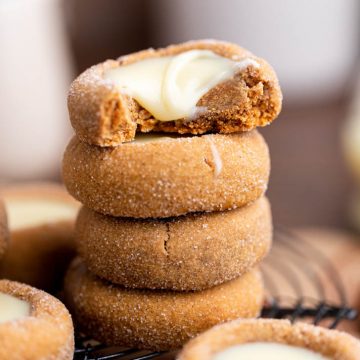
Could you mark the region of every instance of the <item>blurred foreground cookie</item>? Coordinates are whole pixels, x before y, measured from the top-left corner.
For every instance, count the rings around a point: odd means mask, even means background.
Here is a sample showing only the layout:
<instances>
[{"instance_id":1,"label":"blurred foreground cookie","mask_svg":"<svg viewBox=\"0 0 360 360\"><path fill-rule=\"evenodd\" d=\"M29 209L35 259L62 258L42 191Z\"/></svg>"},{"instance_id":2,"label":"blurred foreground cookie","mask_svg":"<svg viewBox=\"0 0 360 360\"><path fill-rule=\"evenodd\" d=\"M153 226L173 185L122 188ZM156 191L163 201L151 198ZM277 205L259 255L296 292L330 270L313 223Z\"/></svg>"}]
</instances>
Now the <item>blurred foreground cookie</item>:
<instances>
[{"instance_id":1,"label":"blurred foreground cookie","mask_svg":"<svg viewBox=\"0 0 360 360\"><path fill-rule=\"evenodd\" d=\"M155 131L194 134L201 134L209 132L229 133L249 130L272 123L281 110L282 95L276 75L268 63L235 44L211 40L201 40L179 44L156 50L150 49L125 56L96 65L82 73L73 83L69 92L68 105L71 123L77 135L82 141L101 146L114 146L134 139L136 130L143 132Z\"/></svg>"},{"instance_id":2,"label":"blurred foreground cookie","mask_svg":"<svg viewBox=\"0 0 360 360\"><path fill-rule=\"evenodd\" d=\"M286 320L264 319L248 320L237 320L217 326L202 334L188 343L178 357L177 360L223 360L246 359L269 359L286 360L291 359L324 360L358 360L360 353L360 344L358 340L345 333L303 323L292 324Z\"/></svg>"},{"instance_id":3,"label":"blurred foreground cookie","mask_svg":"<svg viewBox=\"0 0 360 360\"><path fill-rule=\"evenodd\" d=\"M144 288L182 290L201 290L225 282L243 274L262 260L270 248L272 237L271 213L269 203L265 197L255 202L236 210L221 212L194 214L168 219L147 219L141 220L125 218L116 218L103 215L86 208L80 211L76 227L76 240L80 254L91 272L111 282L134 288Z\"/></svg>"},{"instance_id":4,"label":"blurred foreground cookie","mask_svg":"<svg viewBox=\"0 0 360 360\"><path fill-rule=\"evenodd\" d=\"M263 284L258 270L253 270L237 279L201 292L181 292L126 289L106 282L89 273L80 259L76 259L70 267L65 280L65 298L79 328L96 339L110 345L120 345L142 349L165 350L178 348L191 338L214 325L233 319L240 318L256 317L261 310L263 299Z\"/></svg>"},{"instance_id":5,"label":"blurred foreground cookie","mask_svg":"<svg viewBox=\"0 0 360 360\"><path fill-rule=\"evenodd\" d=\"M5 208L2 200L0 198L0 264L8 245L8 234L9 236L8 229L7 218Z\"/></svg>"},{"instance_id":6,"label":"blurred foreground cookie","mask_svg":"<svg viewBox=\"0 0 360 360\"><path fill-rule=\"evenodd\" d=\"M63 304L58 300L44 292L23 284L6 280L0 280L0 359L27 360L51 359L62 360L69 360L73 359L74 346L74 335L72 321L70 315Z\"/></svg>"},{"instance_id":7,"label":"blurred foreground cookie","mask_svg":"<svg viewBox=\"0 0 360 360\"><path fill-rule=\"evenodd\" d=\"M198 211L220 211L239 207L257 199L265 192L268 183L270 164L268 148L262 136L256 131L224 135L219 134L173 138L164 136L143 135L133 142L122 144L115 148L101 148L80 142L77 138L73 138L65 152L63 163L63 180L70 194L89 208L104 214L124 217L145 218L170 217Z\"/></svg>"},{"instance_id":8,"label":"blurred foreground cookie","mask_svg":"<svg viewBox=\"0 0 360 360\"><path fill-rule=\"evenodd\" d=\"M80 205L70 197L61 185L49 183L29 183L31 184L9 186L0 188L0 195L4 200L7 212L10 232L10 241L8 250L3 260L0 264L0 277L25 283L51 292L59 289L68 264L75 254L73 233L75 219Z\"/></svg>"}]
</instances>

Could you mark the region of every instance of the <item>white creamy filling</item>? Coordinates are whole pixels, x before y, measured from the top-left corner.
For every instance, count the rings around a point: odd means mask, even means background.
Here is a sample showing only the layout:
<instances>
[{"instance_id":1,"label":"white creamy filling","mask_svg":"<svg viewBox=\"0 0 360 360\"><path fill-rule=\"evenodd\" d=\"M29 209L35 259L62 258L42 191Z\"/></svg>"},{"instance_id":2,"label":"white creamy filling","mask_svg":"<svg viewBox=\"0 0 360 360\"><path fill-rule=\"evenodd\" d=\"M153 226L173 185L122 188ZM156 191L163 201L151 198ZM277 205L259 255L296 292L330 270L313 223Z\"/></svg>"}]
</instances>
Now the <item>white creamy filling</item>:
<instances>
[{"instance_id":1,"label":"white creamy filling","mask_svg":"<svg viewBox=\"0 0 360 360\"><path fill-rule=\"evenodd\" d=\"M177 55L144 59L128 65L124 65L105 71L104 78L114 82L121 92L125 93L132 97L158 120L163 121L169 121L184 118L192 118L197 111L196 105L200 98L216 85L230 78L238 71L250 65L258 67L258 63L252 59L247 58L237 62L218 55L208 50L190 50Z\"/></svg>"},{"instance_id":2,"label":"white creamy filling","mask_svg":"<svg viewBox=\"0 0 360 360\"><path fill-rule=\"evenodd\" d=\"M75 219L78 210L77 206L64 202L53 200L46 200L35 198L31 199L9 198L4 198L8 216L10 230L16 230L62 221Z\"/></svg>"},{"instance_id":3,"label":"white creamy filling","mask_svg":"<svg viewBox=\"0 0 360 360\"><path fill-rule=\"evenodd\" d=\"M30 315L30 304L27 302L10 295L0 292L0 324L10 321L19 319Z\"/></svg>"},{"instance_id":4,"label":"white creamy filling","mask_svg":"<svg viewBox=\"0 0 360 360\"><path fill-rule=\"evenodd\" d=\"M232 346L220 352L213 356L212 360L291 360L330 360L330 359L311 350L294 346L284 344L267 342L255 342L253 343L249 343Z\"/></svg>"}]
</instances>

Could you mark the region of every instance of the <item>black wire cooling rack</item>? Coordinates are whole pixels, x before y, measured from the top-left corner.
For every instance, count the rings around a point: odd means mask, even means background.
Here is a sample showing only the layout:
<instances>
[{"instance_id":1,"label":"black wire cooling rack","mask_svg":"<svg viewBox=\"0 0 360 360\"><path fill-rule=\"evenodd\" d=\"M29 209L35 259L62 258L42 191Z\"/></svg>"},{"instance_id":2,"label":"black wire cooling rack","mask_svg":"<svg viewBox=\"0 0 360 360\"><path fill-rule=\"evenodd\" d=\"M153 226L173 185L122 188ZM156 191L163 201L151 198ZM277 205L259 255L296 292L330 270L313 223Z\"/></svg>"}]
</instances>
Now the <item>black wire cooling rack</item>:
<instances>
[{"instance_id":1,"label":"black wire cooling rack","mask_svg":"<svg viewBox=\"0 0 360 360\"><path fill-rule=\"evenodd\" d=\"M339 275L329 259L317 248L294 232L282 227L277 227L275 233L275 240L270 254L261 266L266 286L267 295L265 305L261 316L268 318L287 318L294 322L300 319L317 324L321 324L330 328L334 328L343 320L352 320L356 318L357 314L355 310L348 307L345 290ZM127 359L131 360L162 359L173 359L170 353L141 351L134 349L128 349L108 347L87 339L82 338L77 341L74 360L104 360Z\"/></svg>"}]
</instances>

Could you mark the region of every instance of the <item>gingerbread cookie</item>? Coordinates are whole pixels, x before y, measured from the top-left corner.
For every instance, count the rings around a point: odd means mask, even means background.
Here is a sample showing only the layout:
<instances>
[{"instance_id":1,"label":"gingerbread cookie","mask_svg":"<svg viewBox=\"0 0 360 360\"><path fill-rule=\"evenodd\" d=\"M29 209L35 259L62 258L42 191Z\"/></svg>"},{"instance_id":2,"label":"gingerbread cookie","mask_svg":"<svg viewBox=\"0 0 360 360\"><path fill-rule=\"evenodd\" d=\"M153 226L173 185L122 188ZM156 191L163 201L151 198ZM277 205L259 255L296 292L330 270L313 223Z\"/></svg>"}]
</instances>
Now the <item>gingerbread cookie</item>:
<instances>
[{"instance_id":1,"label":"gingerbread cookie","mask_svg":"<svg viewBox=\"0 0 360 360\"><path fill-rule=\"evenodd\" d=\"M205 289L240 276L261 261L270 249L272 235L271 213L269 203L266 198L262 198L253 203L236 210L221 212L194 214L168 219L142 219L116 218L103 215L83 207L79 214L76 227L76 238L79 252L91 272L111 282L134 288L172 289L180 291Z\"/></svg>"},{"instance_id":2,"label":"gingerbread cookie","mask_svg":"<svg viewBox=\"0 0 360 360\"><path fill-rule=\"evenodd\" d=\"M80 205L68 195L63 187L54 183L31 183L29 184L0 187L0 195L4 200L8 215L10 234L10 241L7 253L0 265L0 277L18 281L52 292L58 290L61 286L62 280L69 263L75 254L75 249L73 236L75 219Z\"/></svg>"},{"instance_id":3,"label":"gingerbread cookie","mask_svg":"<svg viewBox=\"0 0 360 360\"><path fill-rule=\"evenodd\" d=\"M116 216L140 218L177 216L192 212L205 211L220 211L240 207L260 197L266 191L270 169L270 161L268 148L262 136L256 131L225 135L217 134L172 138L164 136L152 137L143 136L133 142L122 144L115 148L102 148L81 142L74 137L66 149L63 162L63 179L69 192L87 207L104 214Z\"/></svg>"},{"instance_id":4,"label":"gingerbread cookie","mask_svg":"<svg viewBox=\"0 0 360 360\"><path fill-rule=\"evenodd\" d=\"M300 359L319 360L323 359L342 360L359 360L360 348L360 341L345 333L303 323L292 324L287 320L263 319L244 320L237 320L214 327L189 342L177 358L179 360L211 360L250 359L267 359L270 353L273 359Z\"/></svg>"},{"instance_id":5,"label":"gingerbread cookie","mask_svg":"<svg viewBox=\"0 0 360 360\"><path fill-rule=\"evenodd\" d=\"M48 359L65 360L69 360L73 359L74 347L74 335L72 321L70 315L63 304L55 298L44 292L23 284L6 280L0 280L0 359L11 359L18 360L22 359L31 360Z\"/></svg>"},{"instance_id":6,"label":"gingerbread cookie","mask_svg":"<svg viewBox=\"0 0 360 360\"><path fill-rule=\"evenodd\" d=\"M263 299L263 284L258 270L253 270L237 279L201 292L178 292L159 290L142 290L126 289L106 282L89 273L80 259L76 259L70 267L65 280L65 296L70 310L74 316L79 328L99 341L112 345L121 345L143 349L166 350L178 348L191 338L214 325L231 319L253 317L257 316L261 310Z\"/></svg>"},{"instance_id":7,"label":"gingerbread cookie","mask_svg":"<svg viewBox=\"0 0 360 360\"><path fill-rule=\"evenodd\" d=\"M153 131L187 134L201 134L210 132L229 133L249 130L272 123L281 110L282 96L278 81L274 71L266 61L255 56L248 51L234 44L212 40L200 40L183 43L156 50L150 49L125 56L93 66L80 75L72 84L68 98L68 105L71 123L80 139L90 144L105 146L115 146L134 139L136 131L146 132Z\"/></svg>"},{"instance_id":8,"label":"gingerbread cookie","mask_svg":"<svg viewBox=\"0 0 360 360\"><path fill-rule=\"evenodd\" d=\"M8 229L7 218L5 208L2 200L0 198L0 264L6 249L8 245L8 234L9 236Z\"/></svg>"}]
</instances>

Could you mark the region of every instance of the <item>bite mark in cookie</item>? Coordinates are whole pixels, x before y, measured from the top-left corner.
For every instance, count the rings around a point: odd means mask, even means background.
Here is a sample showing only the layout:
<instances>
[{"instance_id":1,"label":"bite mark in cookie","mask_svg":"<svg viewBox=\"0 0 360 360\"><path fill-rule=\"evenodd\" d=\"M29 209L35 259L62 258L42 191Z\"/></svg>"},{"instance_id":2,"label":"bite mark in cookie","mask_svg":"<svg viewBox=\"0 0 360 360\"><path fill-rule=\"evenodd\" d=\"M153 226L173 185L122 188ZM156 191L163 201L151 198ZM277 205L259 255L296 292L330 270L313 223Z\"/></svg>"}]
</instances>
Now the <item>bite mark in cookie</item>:
<instances>
[{"instance_id":1,"label":"bite mark in cookie","mask_svg":"<svg viewBox=\"0 0 360 360\"><path fill-rule=\"evenodd\" d=\"M278 81L274 71L268 63L235 44L217 41L203 41L199 40L180 44L157 50L149 49L125 56L96 65L82 73L73 83L69 92L68 103L70 119L79 138L88 143L103 146L114 146L124 142L133 140L137 131L144 132L156 131L182 133L180 134L228 133L251 130L259 126L265 126L276 118L281 108L282 96Z\"/></svg>"}]
</instances>

